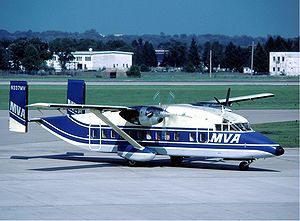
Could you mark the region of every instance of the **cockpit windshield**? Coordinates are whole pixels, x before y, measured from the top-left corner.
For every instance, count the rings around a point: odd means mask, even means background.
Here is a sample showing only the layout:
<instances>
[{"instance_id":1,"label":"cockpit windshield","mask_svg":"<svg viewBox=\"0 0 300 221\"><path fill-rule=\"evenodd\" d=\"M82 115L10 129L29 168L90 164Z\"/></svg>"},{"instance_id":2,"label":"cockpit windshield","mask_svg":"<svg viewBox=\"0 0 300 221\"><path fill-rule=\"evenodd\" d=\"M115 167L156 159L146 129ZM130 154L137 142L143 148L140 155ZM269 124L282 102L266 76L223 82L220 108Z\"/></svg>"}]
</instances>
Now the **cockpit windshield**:
<instances>
[{"instance_id":1,"label":"cockpit windshield","mask_svg":"<svg viewBox=\"0 0 300 221\"><path fill-rule=\"evenodd\" d=\"M217 124L215 125L216 129L216 131L252 131L252 129L249 123L248 122L244 123L232 123L226 120L224 120L222 124Z\"/></svg>"}]
</instances>

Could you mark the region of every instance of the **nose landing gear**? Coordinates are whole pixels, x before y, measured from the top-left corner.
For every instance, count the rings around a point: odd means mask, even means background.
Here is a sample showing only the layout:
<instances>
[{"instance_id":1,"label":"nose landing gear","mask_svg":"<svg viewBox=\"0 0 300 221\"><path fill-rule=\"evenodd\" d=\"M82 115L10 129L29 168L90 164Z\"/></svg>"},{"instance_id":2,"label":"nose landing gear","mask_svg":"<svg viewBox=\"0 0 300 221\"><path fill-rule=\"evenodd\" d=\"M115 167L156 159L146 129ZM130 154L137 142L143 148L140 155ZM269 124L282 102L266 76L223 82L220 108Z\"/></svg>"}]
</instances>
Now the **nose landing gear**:
<instances>
[{"instance_id":1,"label":"nose landing gear","mask_svg":"<svg viewBox=\"0 0 300 221\"><path fill-rule=\"evenodd\" d=\"M250 160L246 161L242 161L239 165L239 169L242 171L247 171L249 169L249 165L255 161L253 160Z\"/></svg>"}]
</instances>

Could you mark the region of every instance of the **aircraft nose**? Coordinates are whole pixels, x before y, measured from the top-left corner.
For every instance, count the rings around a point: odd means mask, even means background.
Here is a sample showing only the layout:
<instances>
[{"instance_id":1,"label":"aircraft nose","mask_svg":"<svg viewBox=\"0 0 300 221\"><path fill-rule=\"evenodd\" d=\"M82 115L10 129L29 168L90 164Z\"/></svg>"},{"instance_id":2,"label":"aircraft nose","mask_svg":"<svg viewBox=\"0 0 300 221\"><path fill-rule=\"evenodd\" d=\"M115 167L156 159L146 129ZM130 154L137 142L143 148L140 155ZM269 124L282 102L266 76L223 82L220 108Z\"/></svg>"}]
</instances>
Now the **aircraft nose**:
<instances>
[{"instance_id":1,"label":"aircraft nose","mask_svg":"<svg viewBox=\"0 0 300 221\"><path fill-rule=\"evenodd\" d=\"M279 146L276 148L275 155L278 156L283 155L285 151L284 150L281 146Z\"/></svg>"}]
</instances>

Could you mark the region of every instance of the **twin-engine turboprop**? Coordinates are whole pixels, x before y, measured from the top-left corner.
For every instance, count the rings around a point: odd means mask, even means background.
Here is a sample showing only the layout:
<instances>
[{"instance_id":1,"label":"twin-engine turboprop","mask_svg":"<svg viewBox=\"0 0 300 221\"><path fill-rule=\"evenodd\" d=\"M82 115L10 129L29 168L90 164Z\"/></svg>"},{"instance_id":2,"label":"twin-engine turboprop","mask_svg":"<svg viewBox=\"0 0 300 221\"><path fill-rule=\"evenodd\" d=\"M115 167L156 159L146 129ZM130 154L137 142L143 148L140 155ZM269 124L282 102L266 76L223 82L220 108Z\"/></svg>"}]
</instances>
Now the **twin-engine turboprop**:
<instances>
[{"instance_id":1,"label":"twin-engine turboprop","mask_svg":"<svg viewBox=\"0 0 300 221\"><path fill-rule=\"evenodd\" d=\"M216 158L226 160L235 160L242 161L239 166L241 170L247 170L252 162L257 159L278 156L284 154L284 149L278 144L252 129L247 119L232 112L229 107L232 103L275 96L273 94L267 93L230 98L230 90L225 99L199 103L195 104L175 104L164 106L135 106L131 107L123 106L89 105L85 104L85 82L80 80L68 80L67 104L47 103L36 103L28 105L28 87L26 81L10 81L10 94L9 113L10 119L9 130L26 133L28 122L36 122L51 133L63 140L87 150L102 152L116 153L127 160L131 165L138 161L152 161L156 155L169 155L172 163L179 164L186 157ZM63 116L45 117L28 120L28 107L67 110L67 114ZM89 110L89 113L84 113L83 110Z\"/></svg>"}]
</instances>

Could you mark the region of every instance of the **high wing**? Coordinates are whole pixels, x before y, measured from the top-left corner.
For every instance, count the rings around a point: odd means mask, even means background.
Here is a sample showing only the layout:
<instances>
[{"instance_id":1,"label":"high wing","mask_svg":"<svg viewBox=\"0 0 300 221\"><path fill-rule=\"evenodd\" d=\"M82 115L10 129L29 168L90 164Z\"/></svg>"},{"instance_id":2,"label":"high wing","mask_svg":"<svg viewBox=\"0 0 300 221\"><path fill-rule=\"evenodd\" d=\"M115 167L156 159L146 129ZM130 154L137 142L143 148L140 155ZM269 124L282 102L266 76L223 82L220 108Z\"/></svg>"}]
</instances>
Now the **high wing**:
<instances>
[{"instance_id":1,"label":"high wing","mask_svg":"<svg viewBox=\"0 0 300 221\"><path fill-rule=\"evenodd\" d=\"M138 143L126 133L111 121L105 116L104 117L103 112L108 111L110 111L132 110L131 108L124 106L116 106L96 105L92 105L72 104L68 104L48 103L34 103L26 106L30 107L56 109L70 109L68 108L77 109L88 109L108 125L117 133L124 139L130 143L133 147L139 150L144 150L145 148Z\"/></svg>"},{"instance_id":2,"label":"high wing","mask_svg":"<svg viewBox=\"0 0 300 221\"><path fill-rule=\"evenodd\" d=\"M227 102L227 103L230 107L232 103L239 103L237 102L252 100L266 98L270 97L274 97L274 94L270 93L259 93L261 94L257 94L242 96L229 98L229 99L230 100L226 101L226 99L222 99L218 100L219 102L214 101L210 101L213 102L218 103L222 105L225 105L226 103Z\"/></svg>"},{"instance_id":3,"label":"high wing","mask_svg":"<svg viewBox=\"0 0 300 221\"><path fill-rule=\"evenodd\" d=\"M94 105L76 104L69 104L51 103L35 103L33 104L27 105L27 107L45 108L48 109L70 109L68 108L77 109L93 109L103 111L103 112L108 111L115 111L128 110L132 110L131 108L124 106L117 106L99 105Z\"/></svg>"}]
</instances>

